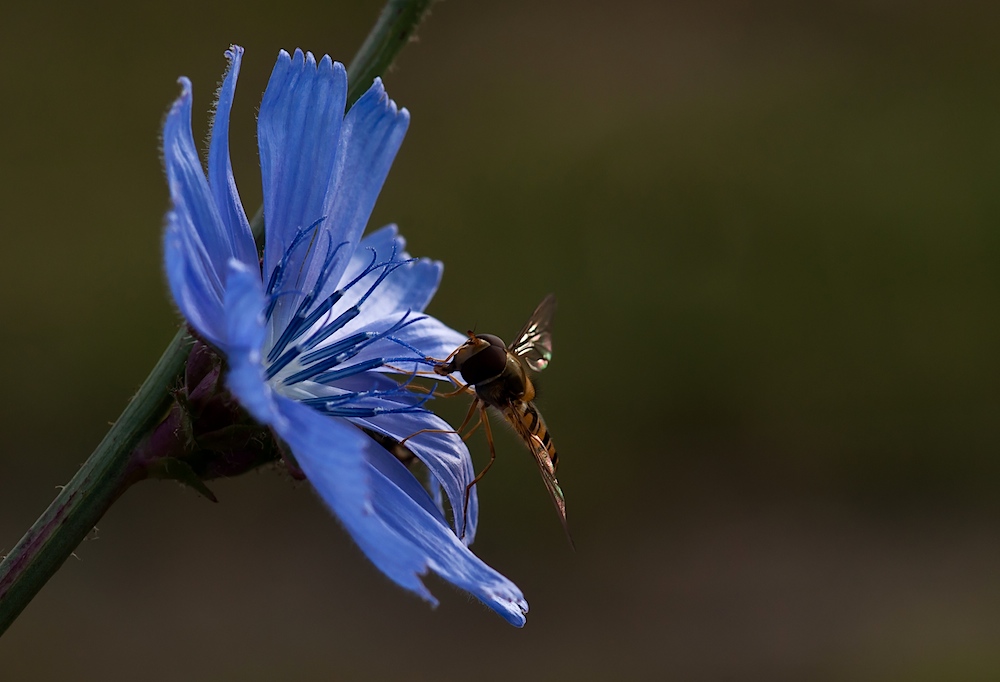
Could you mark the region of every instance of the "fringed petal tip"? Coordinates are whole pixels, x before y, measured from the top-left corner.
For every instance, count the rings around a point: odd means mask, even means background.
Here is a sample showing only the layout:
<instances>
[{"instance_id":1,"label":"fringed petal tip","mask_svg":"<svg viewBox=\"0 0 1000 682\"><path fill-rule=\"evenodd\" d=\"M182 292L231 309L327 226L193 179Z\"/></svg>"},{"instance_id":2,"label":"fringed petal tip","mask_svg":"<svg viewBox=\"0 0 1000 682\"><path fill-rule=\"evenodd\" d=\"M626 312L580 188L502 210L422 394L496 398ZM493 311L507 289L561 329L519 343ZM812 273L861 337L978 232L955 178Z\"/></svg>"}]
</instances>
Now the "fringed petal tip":
<instances>
[{"instance_id":1,"label":"fringed petal tip","mask_svg":"<svg viewBox=\"0 0 1000 682\"><path fill-rule=\"evenodd\" d=\"M344 71L346 76L346 70L343 64L332 59L328 54L324 54L319 63L318 68L321 75L328 77L335 72Z\"/></svg>"},{"instance_id":2,"label":"fringed petal tip","mask_svg":"<svg viewBox=\"0 0 1000 682\"><path fill-rule=\"evenodd\" d=\"M169 137L168 133L187 122L190 126L192 98L192 83L186 76L181 76L176 81L180 88L180 93L170 106L163 123L163 131L162 140L165 152Z\"/></svg>"},{"instance_id":3,"label":"fringed petal tip","mask_svg":"<svg viewBox=\"0 0 1000 682\"><path fill-rule=\"evenodd\" d=\"M224 224L226 255L234 256L248 265L257 261L257 252L233 173L229 150L229 133L230 119L243 52L242 48L234 45L227 50L228 66L222 83L217 91L211 130L208 163L209 184L221 218Z\"/></svg>"},{"instance_id":4,"label":"fringed petal tip","mask_svg":"<svg viewBox=\"0 0 1000 682\"><path fill-rule=\"evenodd\" d=\"M529 610L529 605L519 592L501 589L500 591L485 590L480 592L469 591L485 606L496 613L511 625L522 629L526 623L526 616ZM419 596L433 608L438 608L439 602L427 589L417 577L414 585L403 585Z\"/></svg>"},{"instance_id":5,"label":"fringed petal tip","mask_svg":"<svg viewBox=\"0 0 1000 682\"><path fill-rule=\"evenodd\" d=\"M317 61L315 55L310 51L304 51L300 48L294 49L294 57L289 57L288 53L284 50L280 50L278 61L288 64L293 64L298 68L311 67L316 70L321 78L328 78L331 76L339 76L341 71L346 78L346 68L341 62L333 60L329 54L325 54Z\"/></svg>"},{"instance_id":6,"label":"fringed petal tip","mask_svg":"<svg viewBox=\"0 0 1000 682\"><path fill-rule=\"evenodd\" d=\"M521 628L526 624L526 615L529 609L527 602L521 597L515 597L504 593L502 594L490 595L491 600L488 604L494 611L504 618L507 622L516 627Z\"/></svg>"},{"instance_id":7,"label":"fringed petal tip","mask_svg":"<svg viewBox=\"0 0 1000 682\"><path fill-rule=\"evenodd\" d=\"M395 120L395 124L399 129L400 134L405 133L410 121L410 113L405 107L401 108L388 96L381 78L375 77L370 87L357 101L352 108L356 107L362 110L368 110L373 113L383 116L387 115Z\"/></svg>"},{"instance_id":8,"label":"fringed petal tip","mask_svg":"<svg viewBox=\"0 0 1000 682\"><path fill-rule=\"evenodd\" d=\"M526 623L526 616L529 610L527 602L519 592L506 590L502 588L498 591L486 590L480 591L470 590L471 594L510 624L518 628L523 628ZM427 589L420 579L415 577L415 584L403 586L417 594L433 608L438 608L439 602Z\"/></svg>"},{"instance_id":9,"label":"fringed petal tip","mask_svg":"<svg viewBox=\"0 0 1000 682\"><path fill-rule=\"evenodd\" d=\"M310 51L306 51L296 47L291 57L287 51L283 49L279 51L278 64L290 65L293 64L297 67L311 66L322 74L338 71L347 71L341 62L333 60L329 54L325 54L317 61L315 55Z\"/></svg>"},{"instance_id":10,"label":"fringed petal tip","mask_svg":"<svg viewBox=\"0 0 1000 682\"><path fill-rule=\"evenodd\" d=\"M181 93L177 100L175 100L174 106L172 109L177 106L178 102L185 97L190 98L192 91L192 85L190 79L185 76L180 76L176 81L181 87Z\"/></svg>"}]
</instances>

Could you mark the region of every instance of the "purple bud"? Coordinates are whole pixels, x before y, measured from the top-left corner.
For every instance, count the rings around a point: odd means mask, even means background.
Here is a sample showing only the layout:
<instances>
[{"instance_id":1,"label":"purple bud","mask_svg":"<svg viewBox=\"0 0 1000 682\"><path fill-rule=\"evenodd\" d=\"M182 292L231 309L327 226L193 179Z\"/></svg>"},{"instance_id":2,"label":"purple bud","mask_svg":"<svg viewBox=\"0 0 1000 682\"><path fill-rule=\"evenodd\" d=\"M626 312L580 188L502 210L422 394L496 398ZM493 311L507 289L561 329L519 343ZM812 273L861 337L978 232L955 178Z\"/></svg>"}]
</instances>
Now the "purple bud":
<instances>
[{"instance_id":1,"label":"purple bud","mask_svg":"<svg viewBox=\"0 0 1000 682\"><path fill-rule=\"evenodd\" d=\"M217 370L221 362L219 356L206 344L199 340L196 340L189 354L185 371L185 385L190 389L199 385L206 376L213 370Z\"/></svg>"},{"instance_id":2,"label":"purple bud","mask_svg":"<svg viewBox=\"0 0 1000 682\"><path fill-rule=\"evenodd\" d=\"M174 392L175 403L165 417L133 453L132 461L139 477L173 478L189 485L204 480L238 475L278 459L280 454L269 429L255 422L229 393L221 379L222 359L208 344L196 340L188 357L184 384Z\"/></svg>"}]
</instances>

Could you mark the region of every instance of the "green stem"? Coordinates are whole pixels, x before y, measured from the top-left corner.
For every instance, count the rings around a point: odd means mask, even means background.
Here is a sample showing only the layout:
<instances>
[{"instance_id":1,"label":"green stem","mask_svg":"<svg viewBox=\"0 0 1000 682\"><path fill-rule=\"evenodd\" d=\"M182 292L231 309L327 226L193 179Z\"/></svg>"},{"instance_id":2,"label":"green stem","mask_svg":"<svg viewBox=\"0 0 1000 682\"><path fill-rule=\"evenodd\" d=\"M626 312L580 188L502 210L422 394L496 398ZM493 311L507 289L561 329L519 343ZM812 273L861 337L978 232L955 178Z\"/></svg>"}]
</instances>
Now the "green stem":
<instances>
[{"instance_id":1,"label":"green stem","mask_svg":"<svg viewBox=\"0 0 1000 682\"><path fill-rule=\"evenodd\" d=\"M359 98L370 86L375 77L385 73L396 55L411 38L433 0L389 0L383 9L375 25L351 61L348 70L348 81L349 85L347 103L348 107Z\"/></svg>"},{"instance_id":2,"label":"green stem","mask_svg":"<svg viewBox=\"0 0 1000 682\"><path fill-rule=\"evenodd\" d=\"M146 475L131 456L143 439L161 420L172 403L172 390L181 380L191 340L183 328L177 334L123 413L83 466L0 564L0 636L5 631L49 579L90 532L100 518L130 485ZM372 79L387 69L400 49L407 43L430 5L432 0L389 0L349 67L348 104L353 103L371 84ZM259 243L263 236L263 210L257 210L252 226Z\"/></svg>"}]
</instances>

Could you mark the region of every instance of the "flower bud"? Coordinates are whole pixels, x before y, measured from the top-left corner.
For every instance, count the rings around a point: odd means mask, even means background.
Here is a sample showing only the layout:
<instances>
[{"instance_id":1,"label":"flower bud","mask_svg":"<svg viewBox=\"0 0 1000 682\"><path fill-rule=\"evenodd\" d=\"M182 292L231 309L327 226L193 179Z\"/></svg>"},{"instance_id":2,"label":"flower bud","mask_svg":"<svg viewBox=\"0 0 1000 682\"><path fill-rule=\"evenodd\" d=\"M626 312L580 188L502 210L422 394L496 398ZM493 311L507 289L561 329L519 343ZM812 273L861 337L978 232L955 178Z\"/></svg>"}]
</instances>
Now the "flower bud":
<instances>
[{"instance_id":1,"label":"flower bud","mask_svg":"<svg viewBox=\"0 0 1000 682\"><path fill-rule=\"evenodd\" d=\"M190 352L185 370L184 384L174 391L175 402L165 417L133 454L132 460L143 473L141 477L174 479L189 485L214 501L214 496L201 481L236 476L279 459L280 453L269 429L255 422L230 394L221 378L223 369L221 357L209 346L197 340Z\"/></svg>"}]
</instances>

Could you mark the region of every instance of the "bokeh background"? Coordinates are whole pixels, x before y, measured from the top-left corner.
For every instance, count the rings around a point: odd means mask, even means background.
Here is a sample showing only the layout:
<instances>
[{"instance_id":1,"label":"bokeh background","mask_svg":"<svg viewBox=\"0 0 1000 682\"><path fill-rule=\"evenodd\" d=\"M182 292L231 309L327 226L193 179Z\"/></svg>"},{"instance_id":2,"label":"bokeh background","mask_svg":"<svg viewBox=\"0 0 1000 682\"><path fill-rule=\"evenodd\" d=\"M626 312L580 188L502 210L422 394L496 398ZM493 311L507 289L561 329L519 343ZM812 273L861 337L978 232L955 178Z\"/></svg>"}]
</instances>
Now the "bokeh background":
<instances>
[{"instance_id":1,"label":"bokeh background","mask_svg":"<svg viewBox=\"0 0 1000 682\"><path fill-rule=\"evenodd\" d=\"M481 487L483 517L476 551L522 587L532 607L526 628L516 631L472 599L431 578L437 610L392 585L366 561L308 488L271 469L214 484L218 506L172 483L144 483L128 492L0 641L3 679L220 680L996 679L1000 678L1000 223L1000 5L990 3L825 2L440 3L384 80L414 120L371 223L399 222L413 253L445 260L446 277L430 311L455 326L512 335L545 292L559 295L554 362L542 377L540 405L558 442L577 552L570 552L530 459L509 434L500 435L498 462ZM278 48L300 46L348 61L380 10L380 2L242 2L5 3L0 12L0 203L2 207L0 461L0 551L9 550L98 442L177 329L161 270L160 237L167 196L158 153L159 124L184 74L195 83L196 137L204 138L209 107L232 41L247 47L232 123L233 163L245 203L260 205L254 113ZM485 442L475 439L473 456L485 463Z\"/></svg>"}]
</instances>

